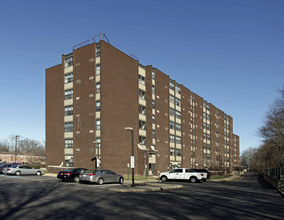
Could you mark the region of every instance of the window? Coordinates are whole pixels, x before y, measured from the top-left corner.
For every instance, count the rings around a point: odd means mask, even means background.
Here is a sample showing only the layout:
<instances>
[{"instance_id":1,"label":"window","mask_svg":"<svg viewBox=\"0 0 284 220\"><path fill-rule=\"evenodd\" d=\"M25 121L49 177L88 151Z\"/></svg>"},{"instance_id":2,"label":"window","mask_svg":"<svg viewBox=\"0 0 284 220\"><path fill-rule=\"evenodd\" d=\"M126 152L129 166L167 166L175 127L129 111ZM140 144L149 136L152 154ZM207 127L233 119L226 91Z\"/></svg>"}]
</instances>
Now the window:
<instances>
[{"instance_id":1,"label":"window","mask_svg":"<svg viewBox=\"0 0 284 220\"><path fill-rule=\"evenodd\" d=\"M152 115L152 123L155 123L155 115Z\"/></svg>"},{"instance_id":2,"label":"window","mask_svg":"<svg viewBox=\"0 0 284 220\"><path fill-rule=\"evenodd\" d=\"M139 90L139 98L145 100L146 93L144 92L146 91Z\"/></svg>"},{"instance_id":3,"label":"window","mask_svg":"<svg viewBox=\"0 0 284 220\"><path fill-rule=\"evenodd\" d=\"M170 142L173 143L175 142L175 136L173 135L168 136L170 137Z\"/></svg>"},{"instance_id":4,"label":"window","mask_svg":"<svg viewBox=\"0 0 284 220\"><path fill-rule=\"evenodd\" d=\"M139 114L146 115L146 107L141 105L139 105Z\"/></svg>"},{"instance_id":5,"label":"window","mask_svg":"<svg viewBox=\"0 0 284 220\"><path fill-rule=\"evenodd\" d=\"M155 139L155 130L153 130L152 133L152 139Z\"/></svg>"},{"instance_id":6,"label":"window","mask_svg":"<svg viewBox=\"0 0 284 220\"><path fill-rule=\"evenodd\" d=\"M170 129L174 129L175 127L175 123L171 121L170 121L169 125L170 123Z\"/></svg>"},{"instance_id":7,"label":"window","mask_svg":"<svg viewBox=\"0 0 284 220\"><path fill-rule=\"evenodd\" d=\"M73 97L73 89L69 89L71 90L65 90L64 100L65 98L65 100L70 99L74 98Z\"/></svg>"},{"instance_id":8,"label":"window","mask_svg":"<svg viewBox=\"0 0 284 220\"><path fill-rule=\"evenodd\" d=\"M65 127L64 131L67 132L72 132L73 130L73 122L67 122L66 124L65 122L65 126L64 129Z\"/></svg>"},{"instance_id":9,"label":"window","mask_svg":"<svg viewBox=\"0 0 284 220\"><path fill-rule=\"evenodd\" d=\"M179 119L181 119L181 112L177 111L176 112L176 117Z\"/></svg>"},{"instance_id":10,"label":"window","mask_svg":"<svg viewBox=\"0 0 284 220\"><path fill-rule=\"evenodd\" d=\"M98 113L101 109L101 106L100 101L96 101L96 110Z\"/></svg>"},{"instance_id":11,"label":"window","mask_svg":"<svg viewBox=\"0 0 284 220\"><path fill-rule=\"evenodd\" d=\"M172 108L171 107L169 112L170 116L173 116L174 118L175 114L175 110Z\"/></svg>"},{"instance_id":12,"label":"window","mask_svg":"<svg viewBox=\"0 0 284 220\"><path fill-rule=\"evenodd\" d=\"M64 108L64 114L65 116L72 115L73 115L73 106L67 106L65 107Z\"/></svg>"},{"instance_id":13,"label":"window","mask_svg":"<svg viewBox=\"0 0 284 220\"><path fill-rule=\"evenodd\" d=\"M152 70L152 79L155 79L155 72L156 71Z\"/></svg>"},{"instance_id":14,"label":"window","mask_svg":"<svg viewBox=\"0 0 284 220\"><path fill-rule=\"evenodd\" d=\"M169 84L169 88L172 90L174 90L174 83L170 81Z\"/></svg>"},{"instance_id":15,"label":"window","mask_svg":"<svg viewBox=\"0 0 284 220\"><path fill-rule=\"evenodd\" d=\"M181 144L181 137L176 136L176 144Z\"/></svg>"},{"instance_id":16,"label":"window","mask_svg":"<svg viewBox=\"0 0 284 220\"><path fill-rule=\"evenodd\" d=\"M73 139L66 139L64 140L65 144L65 148L73 148Z\"/></svg>"},{"instance_id":17,"label":"window","mask_svg":"<svg viewBox=\"0 0 284 220\"><path fill-rule=\"evenodd\" d=\"M99 64L97 65L96 66L96 75L100 75L100 64Z\"/></svg>"},{"instance_id":18,"label":"window","mask_svg":"<svg viewBox=\"0 0 284 220\"><path fill-rule=\"evenodd\" d=\"M170 95L169 97L170 101L170 103L174 104L174 96Z\"/></svg>"},{"instance_id":19,"label":"window","mask_svg":"<svg viewBox=\"0 0 284 220\"><path fill-rule=\"evenodd\" d=\"M181 125L177 123L176 124L176 129L177 131L181 131Z\"/></svg>"},{"instance_id":20,"label":"window","mask_svg":"<svg viewBox=\"0 0 284 220\"><path fill-rule=\"evenodd\" d=\"M139 137L139 144L142 145L146 145L146 137L140 136Z\"/></svg>"},{"instance_id":21,"label":"window","mask_svg":"<svg viewBox=\"0 0 284 220\"><path fill-rule=\"evenodd\" d=\"M174 148L170 148L170 155L173 156L175 155L175 149Z\"/></svg>"},{"instance_id":22,"label":"window","mask_svg":"<svg viewBox=\"0 0 284 220\"><path fill-rule=\"evenodd\" d=\"M152 85L152 93L154 96L155 92L155 86Z\"/></svg>"},{"instance_id":23,"label":"window","mask_svg":"<svg viewBox=\"0 0 284 220\"><path fill-rule=\"evenodd\" d=\"M96 57L100 57L100 55L101 49L99 44L97 47L96 45Z\"/></svg>"},{"instance_id":24,"label":"window","mask_svg":"<svg viewBox=\"0 0 284 220\"><path fill-rule=\"evenodd\" d=\"M70 57L65 57L64 62L65 68L66 68L73 65L73 56L68 56Z\"/></svg>"},{"instance_id":25,"label":"window","mask_svg":"<svg viewBox=\"0 0 284 220\"><path fill-rule=\"evenodd\" d=\"M181 100L177 98L176 99L176 105L180 107L181 107Z\"/></svg>"},{"instance_id":26,"label":"window","mask_svg":"<svg viewBox=\"0 0 284 220\"><path fill-rule=\"evenodd\" d=\"M73 72L69 73L64 75L65 79L64 80L65 84L68 83L73 82Z\"/></svg>"},{"instance_id":27,"label":"window","mask_svg":"<svg viewBox=\"0 0 284 220\"><path fill-rule=\"evenodd\" d=\"M155 109L155 102L156 101L152 100L152 109Z\"/></svg>"},{"instance_id":28,"label":"window","mask_svg":"<svg viewBox=\"0 0 284 220\"><path fill-rule=\"evenodd\" d=\"M96 130L100 130L101 128L101 121L102 120L98 119L96 121Z\"/></svg>"},{"instance_id":29,"label":"window","mask_svg":"<svg viewBox=\"0 0 284 220\"><path fill-rule=\"evenodd\" d=\"M190 145L191 147L195 147L195 140L191 140Z\"/></svg>"},{"instance_id":30,"label":"window","mask_svg":"<svg viewBox=\"0 0 284 220\"><path fill-rule=\"evenodd\" d=\"M176 149L176 156L181 156L181 149Z\"/></svg>"},{"instance_id":31,"label":"window","mask_svg":"<svg viewBox=\"0 0 284 220\"><path fill-rule=\"evenodd\" d=\"M100 83L96 83L96 92L97 94L100 93Z\"/></svg>"},{"instance_id":32,"label":"window","mask_svg":"<svg viewBox=\"0 0 284 220\"><path fill-rule=\"evenodd\" d=\"M138 82L143 85L145 85L145 77L141 75L138 75Z\"/></svg>"},{"instance_id":33,"label":"window","mask_svg":"<svg viewBox=\"0 0 284 220\"><path fill-rule=\"evenodd\" d=\"M68 167L73 167L73 157L69 157L71 158L67 160L65 160L65 166Z\"/></svg>"},{"instance_id":34,"label":"window","mask_svg":"<svg viewBox=\"0 0 284 220\"><path fill-rule=\"evenodd\" d=\"M176 90L175 90L177 94L181 94L181 90L180 86L177 86L176 84Z\"/></svg>"},{"instance_id":35,"label":"window","mask_svg":"<svg viewBox=\"0 0 284 220\"><path fill-rule=\"evenodd\" d=\"M146 130L146 122L142 121L139 121L139 129L142 130Z\"/></svg>"}]
</instances>

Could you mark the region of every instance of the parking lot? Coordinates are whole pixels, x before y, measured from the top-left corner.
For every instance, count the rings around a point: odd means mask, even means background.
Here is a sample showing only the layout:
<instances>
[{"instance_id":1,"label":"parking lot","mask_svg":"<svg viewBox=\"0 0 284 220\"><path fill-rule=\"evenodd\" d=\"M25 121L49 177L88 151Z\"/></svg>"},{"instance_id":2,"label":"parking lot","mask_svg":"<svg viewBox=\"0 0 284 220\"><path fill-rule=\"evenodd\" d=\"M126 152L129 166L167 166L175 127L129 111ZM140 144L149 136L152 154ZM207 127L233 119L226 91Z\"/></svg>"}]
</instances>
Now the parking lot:
<instances>
[{"instance_id":1,"label":"parking lot","mask_svg":"<svg viewBox=\"0 0 284 220\"><path fill-rule=\"evenodd\" d=\"M238 219L242 220L249 219L284 219L284 198L257 175L253 174L248 174L242 178L231 182L212 182L200 183L178 182L184 188L172 190L166 190L154 192L124 192L126 193L108 191L112 187L120 187L120 184L106 184L102 185L90 184L82 184L71 182L60 182L56 177L42 176L12 176L0 175L0 219L43 219L131 219L135 218L140 219L214 219ZM168 186L177 182L167 182Z\"/></svg>"}]
</instances>

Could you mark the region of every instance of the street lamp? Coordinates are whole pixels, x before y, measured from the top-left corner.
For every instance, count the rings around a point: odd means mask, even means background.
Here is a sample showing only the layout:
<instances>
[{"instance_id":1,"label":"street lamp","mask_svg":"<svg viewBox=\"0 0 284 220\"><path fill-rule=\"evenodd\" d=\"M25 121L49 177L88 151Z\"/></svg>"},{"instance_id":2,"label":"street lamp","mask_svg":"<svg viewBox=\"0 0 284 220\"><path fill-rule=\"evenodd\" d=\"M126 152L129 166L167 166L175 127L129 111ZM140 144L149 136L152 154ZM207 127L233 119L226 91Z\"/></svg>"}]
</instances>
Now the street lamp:
<instances>
[{"instance_id":1,"label":"street lamp","mask_svg":"<svg viewBox=\"0 0 284 220\"><path fill-rule=\"evenodd\" d=\"M132 182L131 186L133 187L135 186L134 181L134 147L133 132L133 128L131 127L125 127L126 132L127 131L131 131L131 145L132 151L131 160L132 176Z\"/></svg>"},{"instance_id":2,"label":"street lamp","mask_svg":"<svg viewBox=\"0 0 284 220\"><path fill-rule=\"evenodd\" d=\"M18 138L21 136L17 135L15 137L15 164L17 161L16 157L17 159L17 146Z\"/></svg>"}]
</instances>

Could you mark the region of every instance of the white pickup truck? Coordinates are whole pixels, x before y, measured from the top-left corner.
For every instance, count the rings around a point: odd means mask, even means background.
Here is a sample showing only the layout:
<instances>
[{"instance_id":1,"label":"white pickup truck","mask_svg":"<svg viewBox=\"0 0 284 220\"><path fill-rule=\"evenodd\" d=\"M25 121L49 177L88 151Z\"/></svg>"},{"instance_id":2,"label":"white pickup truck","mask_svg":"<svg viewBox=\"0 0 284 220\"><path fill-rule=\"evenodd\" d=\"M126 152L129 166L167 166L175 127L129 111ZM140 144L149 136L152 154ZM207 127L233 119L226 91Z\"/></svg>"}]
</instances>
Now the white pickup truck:
<instances>
[{"instance_id":1,"label":"white pickup truck","mask_svg":"<svg viewBox=\"0 0 284 220\"><path fill-rule=\"evenodd\" d=\"M169 180L188 180L193 183L198 182L198 181L201 182L206 181L207 175L207 173L204 173L196 172L187 168L176 168L178 169L174 169L168 172L161 172L159 176L162 182Z\"/></svg>"}]
</instances>

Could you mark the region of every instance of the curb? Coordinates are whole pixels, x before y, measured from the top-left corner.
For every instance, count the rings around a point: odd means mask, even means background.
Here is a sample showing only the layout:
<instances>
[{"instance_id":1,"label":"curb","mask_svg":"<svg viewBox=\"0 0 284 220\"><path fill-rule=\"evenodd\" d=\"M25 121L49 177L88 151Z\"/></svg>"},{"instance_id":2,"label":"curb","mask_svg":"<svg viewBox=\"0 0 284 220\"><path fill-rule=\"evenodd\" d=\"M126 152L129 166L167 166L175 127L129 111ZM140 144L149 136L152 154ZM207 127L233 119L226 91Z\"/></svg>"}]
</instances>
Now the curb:
<instances>
[{"instance_id":1,"label":"curb","mask_svg":"<svg viewBox=\"0 0 284 220\"><path fill-rule=\"evenodd\" d=\"M116 192L142 192L159 191L168 190L184 188L183 187L182 185L172 185L164 184L148 183L144 185L137 185L134 187L129 186L131 185L123 185L125 188L118 187L114 188L110 188L109 191Z\"/></svg>"}]
</instances>

